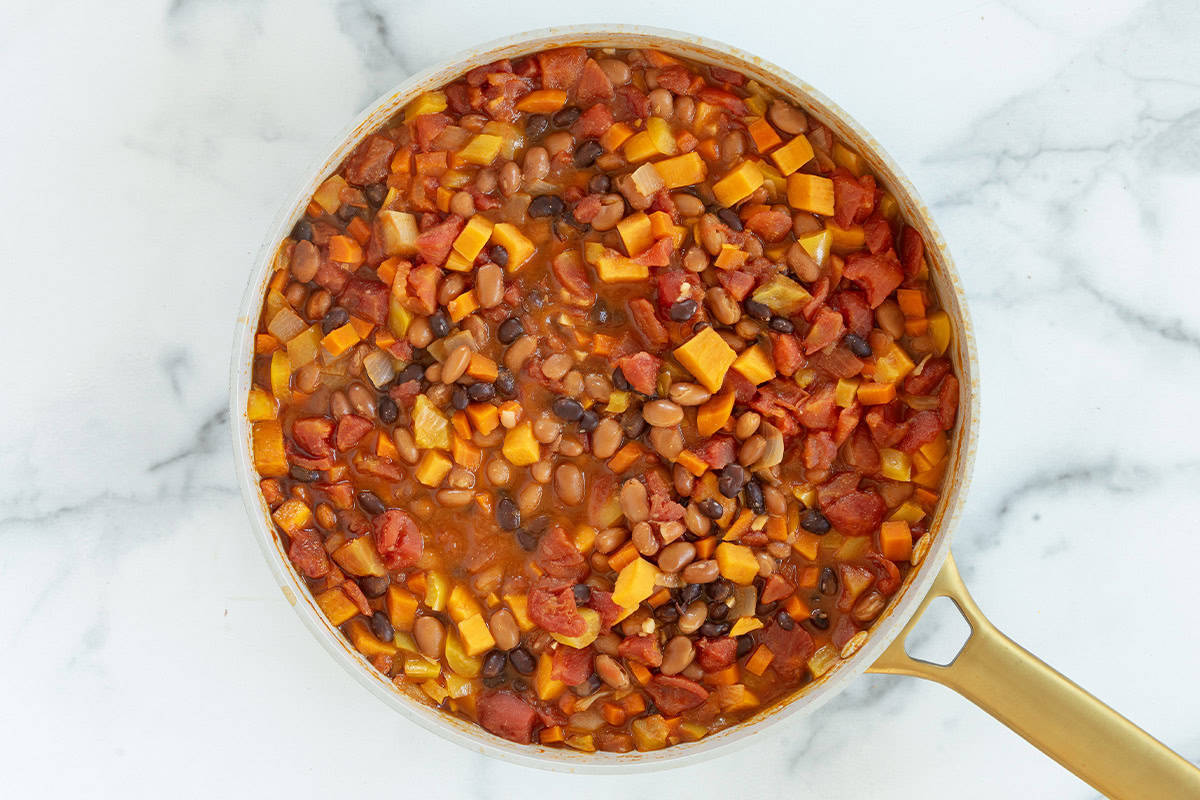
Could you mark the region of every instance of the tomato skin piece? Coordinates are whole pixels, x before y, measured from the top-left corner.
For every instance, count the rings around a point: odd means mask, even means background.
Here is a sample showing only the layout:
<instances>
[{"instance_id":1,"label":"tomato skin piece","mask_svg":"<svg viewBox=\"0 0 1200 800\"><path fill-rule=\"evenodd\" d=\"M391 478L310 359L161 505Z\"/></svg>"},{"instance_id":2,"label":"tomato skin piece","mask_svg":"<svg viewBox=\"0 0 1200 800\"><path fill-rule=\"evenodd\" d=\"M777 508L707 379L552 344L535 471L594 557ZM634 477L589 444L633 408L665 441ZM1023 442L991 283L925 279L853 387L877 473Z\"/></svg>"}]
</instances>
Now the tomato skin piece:
<instances>
[{"instance_id":1,"label":"tomato skin piece","mask_svg":"<svg viewBox=\"0 0 1200 800\"><path fill-rule=\"evenodd\" d=\"M423 538L417 524L408 513L399 509L390 509L373 519L373 532L377 549L386 567L392 570L405 569L415 565L423 552Z\"/></svg>"},{"instance_id":2,"label":"tomato skin piece","mask_svg":"<svg viewBox=\"0 0 1200 800\"><path fill-rule=\"evenodd\" d=\"M528 614L531 621L548 632L570 637L582 636L586 629L586 622L578 610L573 592L573 581L544 576L535 581L528 594Z\"/></svg>"},{"instance_id":3,"label":"tomato skin piece","mask_svg":"<svg viewBox=\"0 0 1200 800\"><path fill-rule=\"evenodd\" d=\"M954 426L956 419L958 407L959 382L954 376L950 375L944 379L938 395L939 402L937 411L943 430L951 430Z\"/></svg>"},{"instance_id":4,"label":"tomato skin piece","mask_svg":"<svg viewBox=\"0 0 1200 800\"><path fill-rule=\"evenodd\" d=\"M586 571L586 564L582 555L570 540L564 528L557 525L539 539L535 556L535 561L544 572L552 577L574 580L580 578Z\"/></svg>"},{"instance_id":5,"label":"tomato skin piece","mask_svg":"<svg viewBox=\"0 0 1200 800\"><path fill-rule=\"evenodd\" d=\"M289 558L305 576L311 579L315 579L323 577L329 573L331 566L319 535L310 530L302 529L289 534L291 540L288 551Z\"/></svg>"},{"instance_id":6,"label":"tomato skin piece","mask_svg":"<svg viewBox=\"0 0 1200 800\"><path fill-rule=\"evenodd\" d=\"M951 362L946 357L936 357L928 360L919 374L911 374L905 378L903 388L906 393L916 395L927 395L934 391L940 384L945 376L951 372Z\"/></svg>"}]
</instances>

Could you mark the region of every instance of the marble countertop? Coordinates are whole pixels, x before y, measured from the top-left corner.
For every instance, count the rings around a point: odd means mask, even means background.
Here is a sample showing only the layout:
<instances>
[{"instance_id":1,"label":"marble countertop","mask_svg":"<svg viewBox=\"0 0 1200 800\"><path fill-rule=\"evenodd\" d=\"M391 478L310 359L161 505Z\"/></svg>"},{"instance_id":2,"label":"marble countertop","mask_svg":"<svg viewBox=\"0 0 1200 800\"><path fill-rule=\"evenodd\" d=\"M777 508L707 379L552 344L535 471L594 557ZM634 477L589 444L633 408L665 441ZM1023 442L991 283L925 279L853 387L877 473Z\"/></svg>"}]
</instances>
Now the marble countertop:
<instances>
[{"instance_id":1,"label":"marble countertop","mask_svg":"<svg viewBox=\"0 0 1200 800\"><path fill-rule=\"evenodd\" d=\"M577 777L526 770L460 751L387 710L329 659L284 601L252 539L234 479L226 406L230 335L249 264L269 221L345 123L374 97L412 72L482 40L544 25L617 20L689 29L756 52L798 74L843 106L882 141L930 204L961 268L977 329L985 401L975 481L953 549L978 602L1004 631L1189 758L1200 759L1196 634L1200 457L1192 421L1200 388L1200 273L1194 261L1200 187L1200 14L1195 1L812 3L765 0L743 17L721 2L587 4L289 0L66 3L7 3L0 12L0 174L4 175L6 380L0 419L0 580L6 599L0 618L0 757L7 796L213 797L399 793L428 797L665 797L720 796L1090 798L1094 792L964 699L916 679L867 675L810 718L787 720L747 749L683 770L632 777Z\"/></svg>"}]
</instances>

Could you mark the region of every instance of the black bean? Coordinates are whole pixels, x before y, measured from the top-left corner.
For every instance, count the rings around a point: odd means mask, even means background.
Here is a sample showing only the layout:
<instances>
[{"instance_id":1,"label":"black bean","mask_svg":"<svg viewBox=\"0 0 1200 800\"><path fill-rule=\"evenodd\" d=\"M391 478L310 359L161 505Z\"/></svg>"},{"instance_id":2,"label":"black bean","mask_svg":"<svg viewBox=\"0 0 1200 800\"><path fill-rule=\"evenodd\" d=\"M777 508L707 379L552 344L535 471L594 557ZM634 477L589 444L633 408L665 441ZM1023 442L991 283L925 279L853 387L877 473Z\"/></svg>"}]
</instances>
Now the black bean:
<instances>
[{"instance_id":1,"label":"black bean","mask_svg":"<svg viewBox=\"0 0 1200 800\"><path fill-rule=\"evenodd\" d=\"M454 408L458 410L465 410L470 403L470 399L467 390L461 386L456 386L451 396L451 402Z\"/></svg>"},{"instance_id":2,"label":"black bean","mask_svg":"<svg viewBox=\"0 0 1200 800\"><path fill-rule=\"evenodd\" d=\"M711 323L705 320L700 320L693 325L692 328L693 333L698 333L702 331L707 328L711 327Z\"/></svg>"},{"instance_id":3,"label":"black bean","mask_svg":"<svg viewBox=\"0 0 1200 800\"><path fill-rule=\"evenodd\" d=\"M501 323L497 332L497 337L502 344L507 345L524 335L525 331L522 321L518 317L512 316Z\"/></svg>"},{"instance_id":4,"label":"black bean","mask_svg":"<svg viewBox=\"0 0 1200 800\"><path fill-rule=\"evenodd\" d=\"M480 382L469 386L467 392L471 400L477 402L483 402L488 401L494 398L496 394L496 388L492 383Z\"/></svg>"},{"instance_id":5,"label":"black bean","mask_svg":"<svg viewBox=\"0 0 1200 800\"><path fill-rule=\"evenodd\" d=\"M736 657L740 658L745 656L753 649L754 643L752 636L749 634L743 634L737 638L737 644Z\"/></svg>"},{"instance_id":6,"label":"black bean","mask_svg":"<svg viewBox=\"0 0 1200 800\"><path fill-rule=\"evenodd\" d=\"M377 410L380 421L386 424L391 424L395 422L398 417L398 406L387 393L379 396L377 403Z\"/></svg>"},{"instance_id":7,"label":"black bean","mask_svg":"<svg viewBox=\"0 0 1200 800\"><path fill-rule=\"evenodd\" d=\"M382 596L387 591L390 581L387 575L381 576L374 576L368 575L357 579L357 583L368 598L374 598Z\"/></svg>"},{"instance_id":8,"label":"black bean","mask_svg":"<svg viewBox=\"0 0 1200 800\"><path fill-rule=\"evenodd\" d=\"M506 668L508 659L506 652L498 649L491 649L485 656L483 663L481 674L485 679L495 677L501 674Z\"/></svg>"},{"instance_id":9,"label":"black bean","mask_svg":"<svg viewBox=\"0 0 1200 800\"><path fill-rule=\"evenodd\" d=\"M584 409L581 403L573 398L567 397L558 397L553 402L551 407L554 414L561 419L565 421L572 422L580 419L584 412Z\"/></svg>"},{"instance_id":10,"label":"black bean","mask_svg":"<svg viewBox=\"0 0 1200 800\"><path fill-rule=\"evenodd\" d=\"M769 320L772 315L770 308L764 303L757 301L752 298L747 298L744 302L744 306L747 313L754 318L763 321Z\"/></svg>"},{"instance_id":11,"label":"black bean","mask_svg":"<svg viewBox=\"0 0 1200 800\"><path fill-rule=\"evenodd\" d=\"M604 153L604 148L597 141L588 139L577 147L574 156L574 163L577 168L587 168L592 166L595 162L598 156Z\"/></svg>"},{"instance_id":12,"label":"black bean","mask_svg":"<svg viewBox=\"0 0 1200 800\"><path fill-rule=\"evenodd\" d=\"M297 465L291 465L289 472L290 476L295 480L302 482L312 482L320 479L320 471L308 469Z\"/></svg>"},{"instance_id":13,"label":"black bean","mask_svg":"<svg viewBox=\"0 0 1200 800\"><path fill-rule=\"evenodd\" d=\"M573 594L575 602L579 607L587 604L591 597L591 588L586 584L575 584L573 590Z\"/></svg>"},{"instance_id":14,"label":"black bean","mask_svg":"<svg viewBox=\"0 0 1200 800\"><path fill-rule=\"evenodd\" d=\"M699 631L702 636L709 637L718 637L726 635L732 627L729 622L723 622L707 621L700 627Z\"/></svg>"},{"instance_id":15,"label":"black bean","mask_svg":"<svg viewBox=\"0 0 1200 800\"><path fill-rule=\"evenodd\" d=\"M773 602L765 604L760 603L756 605L755 616L763 618L769 618L778 608L778 601L773 601Z\"/></svg>"},{"instance_id":16,"label":"black bean","mask_svg":"<svg viewBox=\"0 0 1200 800\"><path fill-rule=\"evenodd\" d=\"M567 210L559 220L582 233L590 230L590 224L582 222L575 218L573 210Z\"/></svg>"},{"instance_id":17,"label":"black bean","mask_svg":"<svg viewBox=\"0 0 1200 800\"><path fill-rule=\"evenodd\" d=\"M608 175L601 173L597 173L590 178L588 184L588 191L592 193L608 193L611 187L611 180Z\"/></svg>"},{"instance_id":18,"label":"black bean","mask_svg":"<svg viewBox=\"0 0 1200 800\"><path fill-rule=\"evenodd\" d=\"M827 612L820 608L816 608L811 611L809 620L814 627L821 630L825 630L829 628L830 624L830 619Z\"/></svg>"},{"instance_id":19,"label":"black bean","mask_svg":"<svg viewBox=\"0 0 1200 800\"><path fill-rule=\"evenodd\" d=\"M589 318L592 323L596 325L604 325L608 324L610 317L610 313L608 305L603 298L598 298L592 307L589 313Z\"/></svg>"},{"instance_id":20,"label":"black bean","mask_svg":"<svg viewBox=\"0 0 1200 800\"><path fill-rule=\"evenodd\" d=\"M827 596L835 594L838 590L839 583L836 572L830 567L824 567L821 572L818 586L819 590L822 594Z\"/></svg>"},{"instance_id":21,"label":"black bean","mask_svg":"<svg viewBox=\"0 0 1200 800\"><path fill-rule=\"evenodd\" d=\"M394 635L394 630L387 613L381 610L375 611L370 620L370 627L373 634L382 641L390 643L393 639Z\"/></svg>"},{"instance_id":22,"label":"black bean","mask_svg":"<svg viewBox=\"0 0 1200 800\"><path fill-rule=\"evenodd\" d=\"M550 120L545 114L531 114L526 118L525 131L525 138L528 140L534 140L538 139L546 133L550 126Z\"/></svg>"},{"instance_id":23,"label":"black bean","mask_svg":"<svg viewBox=\"0 0 1200 800\"><path fill-rule=\"evenodd\" d=\"M615 388L621 391L630 391L630 386L621 368L617 367L613 372L611 378Z\"/></svg>"},{"instance_id":24,"label":"black bean","mask_svg":"<svg viewBox=\"0 0 1200 800\"><path fill-rule=\"evenodd\" d=\"M497 244L491 247L489 251L489 256L492 262L502 267L507 267L509 256L507 249L503 245Z\"/></svg>"},{"instance_id":25,"label":"black bean","mask_svg":"<svg viewBox=\"0 0 1200 800\"><path fill-rule=\"evenodd\" d=\"M711 498L707 498L698 502L698 508L702 514L710 519L719 519L724 513L724 508L719 502Z\"/></svg>"},{"instance_id":26,"label":"black bean","mask_svg":"<svg viewBox=\"0 0 1200 800\"><path fill-rule=\"evenodd\" d=\"M708 605L708 616L710 620L722 621L728 616L730 609L724 602L714 601Z\"/></svg>"},{"instance_id":27,"label":"black bean","mask_svg":"<svg viewBox=\"0 0 1200 800\"><path fill-rule=\"evenodd\" d=\"M721 494L728 498L734 498L740 493L748 477L747 470L738 463L731 463L723 469L718 480L718 488Z\"/></svg>"},{"instance_id":28,"label":"black bean","mask_svg":"<svg viewBox=\"0 0 1200 800\"><path fill-rule=\"evenodd\" d=\"M679 601L683 606L687 606L697 600L704 591L704 586L701 584L687 584L679 590Z\"/></svg>"},{"instance_id":29,"label":"black bean","mask_svg":"<svg viewBox=\"0 0 1200 800\"><path fill-rule=\"evenodd\" d=\"M765 513L765 502L763 492L761 486L758 481L753 479L748 481L745 487L746 499L746 503L755 514L761 514Z\"/></svg>"},{"instance_id":30,"label":"black bean","mask_svg":"<svg viewBox=\"0 0 1200 800\"><path fill-rule=\"evenodd\" d=\"M786 609L780 609L775 616L776 623L784 630L789 631L794 628L795 622Z\"/></svg>"},{"instance_id":31,"label":"black bean","mask_svg":"<svg viewBox=\"0 0 1200 800\"><path fill-rule=\"evenodd\" d=\"M386 197L388 190L386 183L375 183L367 186L364 190L364 195L372 207L379 207L383 202Z\"/></svg>"},{"instance_id":32,"label":"black bean","mask_svg":"<svg viewBox=\"0 0 1200 800\"><path fill-rule=\"evenodd\" d=\"M495 512L497 523L503 530L510 531L515 531L520 527L521 521L521 516L519 508L512 498L507 495L501 495L496 503Z\"/></svg>"},{"instance_id":33,"label":"black bean","mask_svg":"<svg viewBox=\"0 0 1200 800\"><path fill-rule=\"evenodd\" d=\"M552 517L546 514L541 514L528 521L526 528L532 533L539 536L548 530L553 521Z\"/></svg>"},{"instance_id":34,"label":"black bean","mask_svg":"<svg viewBox=\"0 0 1200 800\"><path fill-rule=\"evenodd\" d=\"M508 681L507 675L501 674L493 677L484 677L482 680L483 686L487 688L498 688L504 686Z\"/></svg>"},{"instance_id":35,"label":"black bean","mask_svg":"<svg viewBox=\"0 0 1200 800\"><path fill-rule=\"evenodd\" d=\"M425 369L419 364L414 362L407 365L400 373L395 381L395 385L401 385L413 381L420 381L424 378Z\"/></svg>"},{"instance_id":36,"label":"black bean","mask_svg":"<svg viewBox=\"0 0 1200 800\"><path fill-rule=\"evenodd\" d=\"M795 328L794 323L785 317L779 316L772 316L767 326L775 332L790 334L794 332Z\"/></svg>"},{"instance_id":37,"label":"black bean","mask_svg":"<svg viewBox=\"0 0 1200 800\"><path fill-rule=\"evenodd\" d=\"M595 429L598 425L600 420L599 415L595 411L588 409L580 417L578 421L578 427L581 432L585 433L589 433Z\"/></svg>"},{"instance_id":38,"label":"black bean","mask_svg":"<svg viewBox=\"0 0 1200 800\"><path fill-rule=\"evenodd\" d=\"M521 678L515 678L512 682L512 686L514 690L520 693L528 692L529 686L528 682Z\"/></svg>"},{"instance_id":39,"label":"black bean","mask_svg":"<svg viewBox=\"0 0 1200 800\"><path fill-rule=\"evenodd\" d=\"M527 649L519 646L508 653L508 660L516 671L521 674L526 675L532 674L536 667L536 661Z\"/></svg>"},{"instance_id":40,"label":"black bean","mask_svg":"<svg viewBox=\"0 0 1200 800\"><path fill-rule=\"evenodd\" d=\"M844 337L844 341L854 355L860 358L867 358L872 355L872 351L868 342L861 337L853 333L847 333Z\"/></svg>"},{"instance_id":41,"label":"black bean","mask_svg":"<svg viewBox=\"0 0 1200 800\"><path fill-rule=\"evenodd\" d=\"M586 697L591 695L598 691L602 684L602 680L594 671L584 682L575 687L572 687L572 691L579 696Z\"/></svg>"},{"instance_id":42,"label":"black bean","mask_svg":"<svg viewBox=\"0 0 1200 800\"><path fill-rule=\"evenodd\" d=\"M518 529L515 535L518 543L524 551L531 552L536 549L538 542L537 537L526 529Z\"/></svg>"},{"instance_id":43,"label":"black bean","mask_svg":"<svg viewBox=\"0 0 1200 800\"><path fill-rule=\"evenodd\" d=\"M715 601L724 601L732 595L733 591L733 585L731 581L723 577L720 577L706 585L705 592L709 599Z\"/></svg>"},{"instance_id":44,"label":"black bean","mask_svg":"<svg viewBox=\"0 0 1200 800\"><path fill-rule=\"evenodd\" d=\"M680 614L676 605L672 602L667 602L656 608L654 612L654 617L659 623L668 624L675 622L679 618Z\"/></svg>"},{"instance_id":45,"label":"black bean","mask_svg":"<svg viewBox=\"0 0 1200 800\"><path fill-rule=\"evenodd\" d=\"M386 511L386 506L382 500L372 492L368 490L358 492L357 497L358 503L366 513L375 516L382 514Z\"/></svg>"},{"instance_id":46,"label":"black bean","mask_svg":"<svg viewBox=\"0 0 1200 800\"><path fill-rule=\"evenodd\" d=\"M511 372L506 368L500 368L496 379L494 385L497 391L502 397L511 398L516 396L516 385L515 378Z\"/></svg>"},{"instance_id":47,"label":"black bean","mask_svg":"<svg viewBox=\"0 0 1200 800\"><path fill-rule=\"evenodd\" d=\"M548 217L556 217L561 216L565 208L563 200L558 195L540 195L532 200L528 208L527 214L531 217L537 218Z\"/></svg>"},{"instance_id":48,"label":"black bean","mask_svg":"<svg viewBox=\"0 0 1200 800\"><path fill-rule=\"evenodd\" d=\"M451 330L451 324L448 316L444 310L438 308L428 319L429 326L435 338L439 339L448 335Z\"/></svg>"},{"instance_id":49,"label":"black bean","mask_svg":"<svg viewBox=\"0 0 1200 800\"><path fill-rule=\"evenodd\" d=\"M736 212L729 208L721 208L717 213L718 219L734 231L743 231L743 226L742 222Z\"/></svg>"},{"instance_id":50,"label":"black bean","mask_svg":"<svg viewBox=\"0 0 1200 800\"><path fill-rule=\"evenodd\" d=\"M291 238L298 240L312 241L313 235L313 231L312 224L306 219L300 219L293 228L291 234Z\"/></svg>"},{"instance_id":51,"label":"black bean","mask_svg":"<svg viewBox=\"0 0 1200 800\"><path fill-rule=\"evenodd\" d=\"M348 205L342 205L335 214L342 222L348 222L356 216L359 210L354 206Z\"/></svg>"},{"instance_id":52,"label":"black bean","mask_svg":"<svg viewBox=\"0 0 1200 800\"><path fill-rule=\"evenodd\" d=\"M641 413L640 409L630 408L623 413L620 422L621 427L627 438L634 439L638 438L646 429L646 423Z\"/></svg>"},{"instance_id":53,"label":"black bean","mask_svg":"<svg viewBox=\"0 0 1200 800\"><path fill-rule=\"evenodd\" d=\"M669 310L669 315L670 319L676 322L684 322L688 320L696 313L698 306L697 302L689 297L675 301L671 306Z\"/></svg>"},{"instance_id":54,"label":"black bean","mask_svg":"<svg viewBox=\"0 0 1200 800\"><path fill-rule=\"evenodd\" d=\"M322 320L322 329L323 333L327 334L343 326L348 323L350 314L344 308L338 307L333 307L327 312Z\"/></svg>"},{"instance_id":55,"label":"black bean","mask_svg":"<svg viewBox=\"0 0 1200 800\"><path fill-rule=\"evenodd\" d=\"M826 517L819 510L815 509L808 509L800 516L800 524L803 529L811 533L821 535L829 532L832 526Z\"/></svg>"},{"instance_id":56,"label":"black bean","mask_svg":"<svg viewBox=\"0 0 1200 800\"><path fill-rule=\"evenodd\" d=\"M569 127L577 121L581 115L581 110L577 107L571 106L562 109L554 113L551 119L554 125L559 128Z\"/></svg>"}]
</instances>

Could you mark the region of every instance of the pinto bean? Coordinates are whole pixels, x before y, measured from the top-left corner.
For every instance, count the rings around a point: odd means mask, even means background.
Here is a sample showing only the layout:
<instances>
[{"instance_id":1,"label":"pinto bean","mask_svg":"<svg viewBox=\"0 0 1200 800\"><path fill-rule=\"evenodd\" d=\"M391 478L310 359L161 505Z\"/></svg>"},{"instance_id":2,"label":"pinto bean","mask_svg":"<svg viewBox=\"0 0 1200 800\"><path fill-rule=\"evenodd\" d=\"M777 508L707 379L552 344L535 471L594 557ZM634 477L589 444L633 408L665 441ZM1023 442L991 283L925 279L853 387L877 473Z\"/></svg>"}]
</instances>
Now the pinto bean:
<instances>
[{"instance_id":1,"label":"pinto bean","mask_svg":"<svg viewBox=\"0 0 1200 800\"><path fill-rule=\"evenodd\" d=\"M695 652L692 640L687 635L676 635L669 640L664 648L663 660L659 671L664 675L675 675L683 671L694 660Z\"/></svg>"}]
</instances>

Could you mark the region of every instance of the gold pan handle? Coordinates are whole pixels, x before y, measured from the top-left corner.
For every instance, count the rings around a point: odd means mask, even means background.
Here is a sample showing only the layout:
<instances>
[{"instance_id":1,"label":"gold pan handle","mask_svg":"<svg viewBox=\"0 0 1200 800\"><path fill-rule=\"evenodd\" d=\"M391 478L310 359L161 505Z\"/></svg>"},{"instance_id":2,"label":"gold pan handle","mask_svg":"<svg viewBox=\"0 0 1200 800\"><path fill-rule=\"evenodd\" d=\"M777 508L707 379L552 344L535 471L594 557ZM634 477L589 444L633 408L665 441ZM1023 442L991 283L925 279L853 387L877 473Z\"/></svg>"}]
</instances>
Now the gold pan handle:
<instances>
[{"instance_id":1,"label":"gold pan handle","mask_svg":"<svg viewBox=\"0 0 1200 800\"><path fill-rule=\"evenodd\" d=\"M911 619L868 672L909 675L938 682L963 695L1106 796L1119 800L1200 799L1200 770L1179 755L1005 636L981 613L962 581L952 556L948 557L929 593ZM933 598L945 596L952 599L971 627L971 635L951 663L943 666L911 658L905 650L905 641Z\"/></svg>"}]
</instances>

